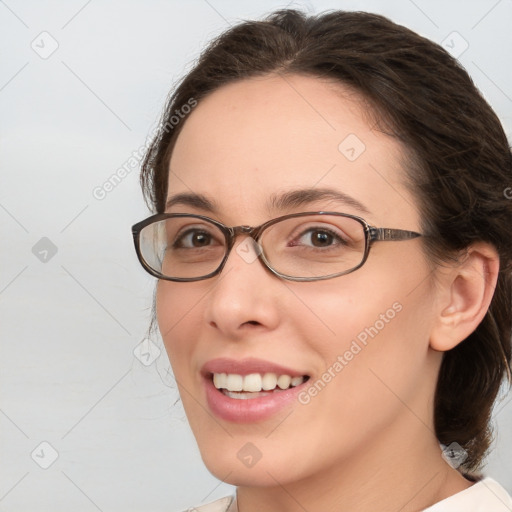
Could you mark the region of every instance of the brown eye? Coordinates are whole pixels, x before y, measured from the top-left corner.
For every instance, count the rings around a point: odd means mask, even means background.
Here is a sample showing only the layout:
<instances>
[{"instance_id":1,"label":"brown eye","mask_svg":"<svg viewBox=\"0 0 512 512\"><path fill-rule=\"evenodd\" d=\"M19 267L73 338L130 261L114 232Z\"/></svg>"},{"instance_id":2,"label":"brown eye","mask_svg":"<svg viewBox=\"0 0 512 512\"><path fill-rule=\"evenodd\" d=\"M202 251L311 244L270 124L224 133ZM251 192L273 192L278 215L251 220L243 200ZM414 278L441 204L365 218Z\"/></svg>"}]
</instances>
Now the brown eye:
<instances>
[{"instance_id":1,"label":"brown eye","mask_svg":"<svg viewBox=\"0 0 512 512\"><path fill-rule=\"evenodd\" d=\"M318 247L323 247L330 246L334 240L334 236L330 233L326 231L310 230L309 233L309 240L313 246Z\"/></svg>"},{"instance_id":2,"label":"brown eye","mask_svg":"<svg viewBox=\"0 0 512 512\"><path fill-rule=\"evenodd\" d=\"M198 230L188 230L183 234L178 237L173 244L173 248L195 248L208 246L212 239L213 238L211 234L207 232Z\"/></svg>"},{"instance_id":3,"label":"brown eye","mask_svg":"<svg viewBox=\"0 0 512 512\"><path fill-rule=\"evenodd\" d=\"M347 245L347 242L337 233L329 229L316 227L318 228L311 228L306 230L298 237L289 242L287 246L300 246L318 248L333 248Z\"/></svg>"}]
</instances>

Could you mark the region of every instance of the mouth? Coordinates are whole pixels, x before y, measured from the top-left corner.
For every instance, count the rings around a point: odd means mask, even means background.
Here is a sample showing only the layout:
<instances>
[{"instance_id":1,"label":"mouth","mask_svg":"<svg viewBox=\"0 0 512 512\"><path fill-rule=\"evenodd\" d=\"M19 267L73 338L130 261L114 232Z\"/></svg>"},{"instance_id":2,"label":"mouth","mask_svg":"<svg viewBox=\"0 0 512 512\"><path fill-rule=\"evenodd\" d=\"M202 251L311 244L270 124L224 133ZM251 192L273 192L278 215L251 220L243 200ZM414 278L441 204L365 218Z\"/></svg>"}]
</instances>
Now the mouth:
<instances>
[{"instance_id":1,"label":"mouth","mask_svg":"<svg viewBox=\"0 0 512 512\"><path fill-rule=\"evenodd\" d=\"M205 388L207 404L211 412L216 416L226 421L237 423L248 423L265 421L284 409L298 403L298 395L305 387L310 375L302 371L285 367L271 362L253 358L238 360L222 358L209 361L203 367L201 372Z\"/></svg>"},{"instance_id":2,"label":"mouth","mask_svg":"<svg viewBox=\"0 0 512 512\"><path fill-rule=\"evenodd\" d=\"M253 373L244 375L233 373L210 373L208 377L212 380L214 387L227 397L240 400L252 399L269 396L275 393L279 393L301 385L309 379L309 375L297 376L293 376L286 374L279 374L271 372L265 373Z\"/></svg>"}]
</instances>

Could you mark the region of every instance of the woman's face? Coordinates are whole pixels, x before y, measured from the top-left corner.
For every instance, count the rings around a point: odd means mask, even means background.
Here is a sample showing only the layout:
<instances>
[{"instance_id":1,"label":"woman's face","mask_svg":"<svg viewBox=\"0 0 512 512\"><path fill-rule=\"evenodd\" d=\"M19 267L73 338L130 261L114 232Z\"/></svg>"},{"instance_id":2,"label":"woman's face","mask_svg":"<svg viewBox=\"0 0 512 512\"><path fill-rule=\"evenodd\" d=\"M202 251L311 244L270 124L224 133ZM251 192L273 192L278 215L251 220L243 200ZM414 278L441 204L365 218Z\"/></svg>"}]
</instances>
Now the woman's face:
<instances>
[{"instance_id":1,"label":"woman's face","mask_svg":"<svg viewBox=\"0 0 512 512\"><path fill-rule=\"evenodd\" d=\"M429 266L421 251L420 239L375 243L364 266L352 273L325 281L295 282L282 280L264 268L260 261L246 256L249 247L245 236L239 237L221 274L206 280L186 283L159 281L157 292L157 319L188 418L206 465L218 477L236 485L281 485L341 468L360 460L387 466L392 458L414 456L414 440L430 434L430 408L441 355L428 348L434 301ZM342 87L309 76L261 77L227 85L202 100L185 122L174 149L169 172L169 198L178 194L196 194L207 197L216 210L188 202L176 203L166 211L207 215L229 226L258 225L278 216L296 212L329 210L363 216L372 226L421 231L415 200L402 184L401 148L397 141L372 129L353 95ZM212 384L212 373L234 374L229 386L236 386L247 374L309 376L309 380L284 392L269 391L263 396L231 393L231 398ZM354 203L325 197L283 208L266 208L269 198L299 190L319 191L329 188L359 201L365 212Z\"/></svg>"}]
</instances>

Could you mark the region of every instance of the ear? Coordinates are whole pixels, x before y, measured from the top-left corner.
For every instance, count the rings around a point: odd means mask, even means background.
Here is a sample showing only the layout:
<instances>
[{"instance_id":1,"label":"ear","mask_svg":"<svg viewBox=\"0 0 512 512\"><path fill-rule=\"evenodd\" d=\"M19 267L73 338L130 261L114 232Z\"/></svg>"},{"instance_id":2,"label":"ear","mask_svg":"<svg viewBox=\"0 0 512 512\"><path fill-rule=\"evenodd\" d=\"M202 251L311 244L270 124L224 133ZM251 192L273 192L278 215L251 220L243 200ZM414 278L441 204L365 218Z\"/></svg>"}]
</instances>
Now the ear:
<instances>
[{"instance_id":1,"label":"ear","mask_svg":"<svg viewBox=\"0 0 512 512\"><path fill-rule=\"evenodd\" d=\"M489 244L481 242L470 246L465 254L457 264L447 270L443 269L438 281L436 316L430 338L430 348L439 351L446 351L453 348L469 336L477 327L485 316L491 302L497 282L499 267L499 256L495 248Z\"/></svg>"}]
</instances>

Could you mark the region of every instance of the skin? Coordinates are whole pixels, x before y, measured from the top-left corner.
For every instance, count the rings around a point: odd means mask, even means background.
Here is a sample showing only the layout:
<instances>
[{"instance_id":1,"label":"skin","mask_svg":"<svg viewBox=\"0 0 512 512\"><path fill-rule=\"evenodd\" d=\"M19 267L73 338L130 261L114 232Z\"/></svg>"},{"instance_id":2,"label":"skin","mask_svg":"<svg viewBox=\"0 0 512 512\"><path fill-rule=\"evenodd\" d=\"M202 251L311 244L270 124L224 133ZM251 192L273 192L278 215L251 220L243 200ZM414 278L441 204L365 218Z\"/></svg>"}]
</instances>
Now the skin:
<instances>
[{"instance_id":1,"label":"skin","mask_svg":"<svg viewBox=\"0 0 512 512\"><path fill-rule=\"evenodd\" d=\"M157 291L157 319L189 421L207 468L216 476L236 486L240 512L342 511L418 511L472 485L444 461L433 428L433 396L443 353L462 341L481 322L492 296L498 269L498 257L493 248L481 243L471 247L458 265L440 267L433 273L419 239L397 242L377 242L364 266L351 274L324 281L296 282L280 280L256 261L248 264L233 250L220 276L186 284L159 280ZM416 201L402 183L403 149L397 141L373 129L356 97L342 86L311 77L273 75L226 85L201 101L183 125L169 165L169 195L190 191L213 197L219 209L215 214L187 205L176 205L167 211L204 214L231 226L246 224L254 226L289 212L331 210L361 215L373 226L421 231ZM208 408L199 370L206 361L219 357L256 357L301 370L315 381L349 348L352 341L398 301L403 309L306 405L295 403L266 421L241 425L214 417ZM294 189L332 187L361 201L371 213L364 215L352 206L322 201L295 209L268 211L264 205L269 195ZM365 143L366 149L355 161L349 161L337 147L351 133ZM249 441L261 452L261 459L249 469L236 457L239 450ZM245 240L240 236L234 249Z\"/></svg>"}]
</instances>

